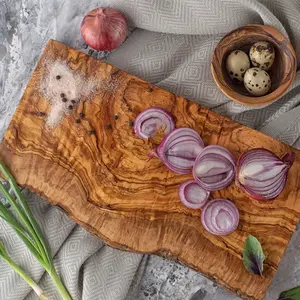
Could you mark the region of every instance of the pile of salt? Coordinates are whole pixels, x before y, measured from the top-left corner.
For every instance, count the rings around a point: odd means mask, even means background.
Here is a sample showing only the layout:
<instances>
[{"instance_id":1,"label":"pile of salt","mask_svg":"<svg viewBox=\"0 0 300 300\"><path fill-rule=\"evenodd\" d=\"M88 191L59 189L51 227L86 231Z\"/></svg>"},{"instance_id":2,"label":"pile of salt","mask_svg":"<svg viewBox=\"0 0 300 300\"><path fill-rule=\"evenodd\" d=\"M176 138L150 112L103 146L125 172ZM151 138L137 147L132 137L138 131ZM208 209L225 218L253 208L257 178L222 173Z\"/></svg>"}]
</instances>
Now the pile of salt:
<instances>
[{"instance_id":1,"label":"pile of salt","mask_svg":"<svg viewBox=\"0 0 300 300\"><path fill-rule=\"evenodd\" d=\"M40 85L40 89L45 99L47 99L51 105L51 109L48 115L46 123L49 127L55 127L60 123L64 116L68 114L81 100L88 100L96 90L99 85L95 79L86 79L86 75L78 71L74 71L64 62L58 60L50 62L49 60L45 65L46 69L45 76Z\"/></svg>"}]
</instances>

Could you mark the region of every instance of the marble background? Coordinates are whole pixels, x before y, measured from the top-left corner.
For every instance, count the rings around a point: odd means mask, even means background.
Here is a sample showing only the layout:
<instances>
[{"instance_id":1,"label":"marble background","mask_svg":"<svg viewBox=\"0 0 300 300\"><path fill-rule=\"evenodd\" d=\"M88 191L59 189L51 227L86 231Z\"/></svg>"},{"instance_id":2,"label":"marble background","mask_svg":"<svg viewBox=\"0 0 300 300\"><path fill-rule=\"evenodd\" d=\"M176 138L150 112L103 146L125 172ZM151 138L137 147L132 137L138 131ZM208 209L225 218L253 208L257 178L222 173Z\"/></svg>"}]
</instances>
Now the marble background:
<instances>
[{"instance_id":1,"label":"marble background","mask_svg":"<svg viewBox=\"0 0 300 300\"><path fill-rule=\"evenodd\" d=\"M98 1L72 0L0 0L0 136L1 138L10 120L43 48L49 39L56 39L84 52L88 52L79 34L79 28L83 15L94 7L106 5L109 1L103 0ZM136 284L128 300L161 299L188 300L217 299L238 299L234 296L229 294L215 284L194 271L170 261L154 256L145 256L142 263L145 267L141 268L136 280ZM278 271L265 299L275 299L282 290L296 286L300 281L300 244L300 231L297 230L281 263Z\"/></svg>"}]
</instances>

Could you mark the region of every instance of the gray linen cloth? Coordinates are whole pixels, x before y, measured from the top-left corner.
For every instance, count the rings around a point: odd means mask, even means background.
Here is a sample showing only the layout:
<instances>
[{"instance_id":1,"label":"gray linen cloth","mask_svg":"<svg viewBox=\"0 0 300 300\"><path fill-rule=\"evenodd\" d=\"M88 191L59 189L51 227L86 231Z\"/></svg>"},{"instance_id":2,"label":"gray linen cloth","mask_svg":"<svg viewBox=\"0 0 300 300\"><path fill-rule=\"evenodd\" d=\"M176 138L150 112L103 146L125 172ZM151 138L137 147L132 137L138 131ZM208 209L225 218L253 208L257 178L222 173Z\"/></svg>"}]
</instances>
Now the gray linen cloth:
<instances>
[{"instance_id":1,"label":"gray linen cloth","mask_svg":"<svg viewBox=\"0 0 300 300\"><path fill-rule=\"evenodd\" d=\"M128 38L122 46L107 57L109 62L157 85L209 107L246 125L255 128L296 147L300 149L300 95L300 73L297 74L294 84L284 96L273 104L263 108L250 108L235 103L226 98L215 85L210 70L211 57L215 46L222 36L239 26L251 23L267 24L277 28L289 37L296 50L299 67L300 59L300 0L131 0L92 0L88 1L78 0L0 0L0 137L2 137L14 112L36 62L47 41L51 38L56 39L80 50L85 51L79 31L81 21L85 13L98 6L110 6L120 9L127 16L132 29ZM196 272L178 264L157 257L124 252L110 248L70 220L59 210L28 191L24 192L51 245L56 265L74 299L126 300L163 299L183 300L220 299L232 299L236 298ZM13 258L39 282L51 299L60 299L48 277L8 226L1 219L0 224L0 238ZM300 234L297 230L287 251L265 299L276 299L280 291L287 289L299 284L300 270L298 263L300 256L299 246ZM37 299L28 286L0 259L0 300Z\"/></svg>"}]
</instances>

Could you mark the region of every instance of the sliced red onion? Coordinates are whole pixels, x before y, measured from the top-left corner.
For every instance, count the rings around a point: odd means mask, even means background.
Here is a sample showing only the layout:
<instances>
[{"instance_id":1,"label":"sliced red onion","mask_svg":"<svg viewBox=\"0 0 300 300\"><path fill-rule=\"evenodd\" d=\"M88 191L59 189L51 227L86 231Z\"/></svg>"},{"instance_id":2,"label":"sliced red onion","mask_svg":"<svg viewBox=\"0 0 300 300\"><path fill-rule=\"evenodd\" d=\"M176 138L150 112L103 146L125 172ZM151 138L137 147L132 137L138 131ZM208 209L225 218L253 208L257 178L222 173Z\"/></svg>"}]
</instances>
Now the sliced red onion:
<instances>
[{"instance_id":1,"label":"sliced red onion","mask_svg":"<svg viewBox=\"0 0 300 300\"><path fill-rule=\"evenodd\" d=\"M237 208L234 203L226 199L214 199L216 200L209 201L204 207L201 214L201 222L206 231L210 232L211 234L218 235L227 235L235 231L238 225L239 221L239 212Z\"/></svg>"},{"instance_id":2,"label":"sliced red onion","mask_svg":"<svg viewBox=\"0 0 300 300\"><path fill-rule=\"evenodd\" d=\"M188 128L179 128L175 129L166 136L158 147L154 150L150 156L155 156L161 159L162 162L172 171L176 173L182 174L186 174L190 173L195 161L197 155L201 152L204 147L204 144L201 138L195 130Z\"/></svg>"},{"instance_id":3,"label":"sliced red onion","mask_svg":"<svg viewBox=\"0 0 300 300\"><path fill-rule=\"evenodd\" d=\"M193 180L188 180L180 185L179 190L179 197L182 203L183 204L188 207L194 209L198 209L202 207L206 202L210 194L210 192L204 189L200 186Z\"/></svg>"},{"instance_id":4,"label":"sliced red onion","mask_svg":"<svg viewBox=\"0 0 300 300\"><path fill-rule=\"evenodd\" d=\"M222 189L226 187L231 183L234 178L235 174L235 162L234 158L230 152L222 146L214 145L206 146L203 151L197 156L194 166L193 170L193 174L194 178L199 185L206 189L210 191L214 191Z\"/></svg>"},{"instance_id":5,"label":"sliced red onion","mask_svg":"<svg viewBox=\"0 0 300 300\"><path fill-rule=\"evenodd\" d=\"M159 129L163 129L165 134L167 134L172 131L175 127L174 122L172 117L169 113L162 109L157 107L153 107L148 109L147 109L140 113L135 120L134 125L134 130L136 135L141 138L147 139L155 134Z\"/></svg>"},{"instance_id":6,"label":"sliced red onion","mask_svg":"<svg viewBox=\"0 0 300 300\"><path fill-rule=\"evenodd\" d=\"M261 148L257 148L248 151L241 155L237 163L236 178L237 184L248 194L253 198L259 200L270 200L276 198L282 191L286 183L288 172L295 159L295 152L288 153L281 159L268 150Z\"/></svg>"}]
</instances>

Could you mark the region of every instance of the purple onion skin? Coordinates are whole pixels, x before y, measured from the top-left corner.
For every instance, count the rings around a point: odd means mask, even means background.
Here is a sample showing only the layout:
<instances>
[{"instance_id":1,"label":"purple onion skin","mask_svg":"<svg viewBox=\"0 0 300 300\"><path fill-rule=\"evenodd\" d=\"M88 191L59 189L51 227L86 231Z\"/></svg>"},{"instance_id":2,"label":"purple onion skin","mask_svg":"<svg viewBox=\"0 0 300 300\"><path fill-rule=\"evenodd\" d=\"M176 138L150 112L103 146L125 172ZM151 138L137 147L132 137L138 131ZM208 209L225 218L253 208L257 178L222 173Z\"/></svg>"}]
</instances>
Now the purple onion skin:
<instances>
[{"instance_id":1,"label":"purple onion skin","mask_svg":"<svg viewBox=\"0 0 300 300\"><path fill-rule=\"evenodd\" d=\"M266 201L273 200L278 197L283 190L286 184L288 173L295 160L296 156L295 152L286 153L281 160L279 157L269 150L262 148L255 148L243 153L239 158L236 167L236 172L235 181L236 185L248 195L252 198L256 200L262 200ZM254 150L262 150L268 152L268 153L273 155L274 157L275 158L282 162L287 164L289 167L287 171L284 179L284 183L282 187L275 196L271 198L267 198L259 194L251 192L249 192L245 186L239 182L238 178L240 162L249 151L253 151Z\"/></svg>"},{"instance_id":2,"label":"purple onion skin","mask_svg":"<svg viewBox=\"0 0 300 300\"><path fill-rule=\"evenodd\" d=\"M296 158L296 154L293 152L289 152L291 153L287 153L281 160L285 163L286 163L290 164L290 168L294 162Z\"/></svg>"}]
</instances>

